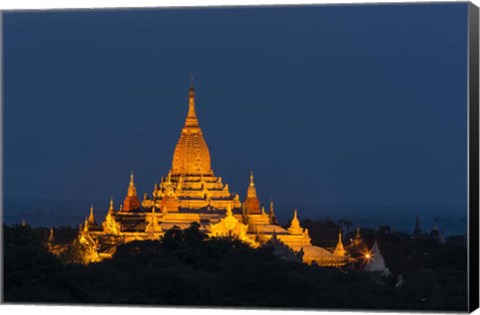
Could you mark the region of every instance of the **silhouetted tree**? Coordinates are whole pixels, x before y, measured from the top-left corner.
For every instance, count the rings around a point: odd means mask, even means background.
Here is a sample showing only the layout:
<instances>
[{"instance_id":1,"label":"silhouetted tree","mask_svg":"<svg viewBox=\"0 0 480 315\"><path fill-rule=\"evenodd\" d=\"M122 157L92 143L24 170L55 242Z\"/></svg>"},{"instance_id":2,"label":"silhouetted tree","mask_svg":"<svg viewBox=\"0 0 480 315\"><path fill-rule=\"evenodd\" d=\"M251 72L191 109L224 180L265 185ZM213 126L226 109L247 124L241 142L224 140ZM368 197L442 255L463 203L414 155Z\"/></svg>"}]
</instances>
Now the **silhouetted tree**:
<instances>
[{"instance_id":1,"label":"silhouetted tree","mask_svg":"<svg viewBox=\"0 0 480 315\"><path fill-rule=\"evenodd\" d=\"M73 264L62 264L58 258L50 254L44 244L44 229L16 226L4 226L4 298L6 302L133 304L141 305L181 305L318 308L407 309L465 311L467 304L467 252L465 246L454 244L439 245L426 239L411 239L408 234L388 233L383 237L377 236L380 248L387 264L394 274L390 279L358 270L326 268L279 260L269 247L254 249L238 240L226 238L206 238L197 224L183 230L175 227L168 231L161 241L136 241L119 246L112 259L89 265ZM330 220L312 222L304 220L316 237L332 234L334 240L338 235L338 226ZM402 275L405 283L401 286L396 286L398 275ZM365 229L366 238L373 238L374 234L372 230Z\"/></svg>"}]
</instances>

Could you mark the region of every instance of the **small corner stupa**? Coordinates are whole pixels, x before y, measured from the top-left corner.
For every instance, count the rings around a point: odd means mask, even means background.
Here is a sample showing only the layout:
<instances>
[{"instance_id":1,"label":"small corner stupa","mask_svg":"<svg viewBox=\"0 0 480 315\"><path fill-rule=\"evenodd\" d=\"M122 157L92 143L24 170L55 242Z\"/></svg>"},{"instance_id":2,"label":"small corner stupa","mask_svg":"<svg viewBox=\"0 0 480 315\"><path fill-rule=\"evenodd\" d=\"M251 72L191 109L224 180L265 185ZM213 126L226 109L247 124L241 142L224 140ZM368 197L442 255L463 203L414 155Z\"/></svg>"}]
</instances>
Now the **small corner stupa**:
<instances>
[{"instance_id":1,"label":"small corner stupa","mask_svg":"<svg viewBox=\"0 0 480 315\"><path fill-rule=\"evenodd\" d=\"M245 214L249 215L250 214L261 214L260 202L257 196L256 190L254 182L254 179L253 170L250 175L250 183L247 189L247 193L246 198L243 204L243 209Z\"/></svg>"},{"instance_id":2,"label":"small corner stupa","mask_svg":"<svg viewBox=\"0 0 480 315\"><path fill-rule=\"evenodd\" d=\"M132 170L130 177L130 181L129 186L127 191L127 195L125 198L123 205L123 211L129 212L133 211L141 209L140 208L140 202L137 196L137 193L136 188L134 182L134 174Z\"/></svg>"},{"instance_id":3,"label":"small corner stupa","mask_svg":"<svg viewBox=\"0 0 480 315\"><path fill-rule=\"evenodd\" d=\"M340 257L345 257L346 253L346 252L343 245L342 238L342 234L341 230L339 230L338 239L338 241L335 249L333 253L335 256Z\"/></svg>"}]
</instances>

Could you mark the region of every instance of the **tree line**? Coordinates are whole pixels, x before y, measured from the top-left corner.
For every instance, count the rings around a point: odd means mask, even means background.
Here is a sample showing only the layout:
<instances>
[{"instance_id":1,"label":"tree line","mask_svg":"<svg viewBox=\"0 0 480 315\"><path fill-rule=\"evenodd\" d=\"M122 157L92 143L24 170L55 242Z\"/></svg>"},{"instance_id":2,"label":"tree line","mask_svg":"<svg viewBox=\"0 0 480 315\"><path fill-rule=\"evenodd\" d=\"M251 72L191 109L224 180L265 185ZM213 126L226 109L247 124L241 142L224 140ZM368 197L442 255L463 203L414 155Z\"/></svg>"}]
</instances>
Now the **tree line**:
<instances>
[{"instance_id":1,"label":"tree line","mask_svg":"<svg viewBox=\"0 0 480 315\"><path fill-rule=\"evenodd\" d=\"M162 241L136 241L119 246L113 258L99 263L86 265L68 262L67 259L51 254L46 243L49 229L17 225L4 225L4 302L12 302L156 305L187 305L192 306L347 309L447 310L464 312L467 308L467 260L466 247L460 244L440 245L429 239L412 239L409 235L384 231L362 230L367 244L377 238L387 265L393 273L388 277L351 268L327 268L279 260L269 246L254 250L236 239L208 239L198 228L194 223L190 228L183 230L176 228L167 231ZM301 222L311 229L312 243L321 245L325 242L318 234L322 227L330 226L332 222L318 221ZM55 238L66 242L76 235L76 230L64 227L56 230ZM331 226L332 232L337 227Z\"/></svg>"}]
</instances>

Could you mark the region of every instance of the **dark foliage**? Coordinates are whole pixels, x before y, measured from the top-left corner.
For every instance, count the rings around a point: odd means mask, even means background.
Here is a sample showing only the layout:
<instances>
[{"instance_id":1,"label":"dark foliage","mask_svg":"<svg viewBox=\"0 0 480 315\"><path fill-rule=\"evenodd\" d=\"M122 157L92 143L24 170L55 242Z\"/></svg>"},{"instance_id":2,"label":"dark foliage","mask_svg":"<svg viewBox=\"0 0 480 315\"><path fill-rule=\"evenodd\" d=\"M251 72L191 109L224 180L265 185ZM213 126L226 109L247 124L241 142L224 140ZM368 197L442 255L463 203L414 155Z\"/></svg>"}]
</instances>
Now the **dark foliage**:
<instances>
[{"instance_id":1,"label":"dark foliage","mask_svg":"<svg viewBox=\"0 0 480 315\"><path fill-rule=\"evenodd\" d=\"M246 307L266 307L368 309L401 309L466 310L466 249L461 246L440 246L424 241L415 241L395 233L386 233L380 245L385 254L385 259L395 275L388 277L366 273L358 270L325 268L278 260L269 248L253 249L238 241L227 239L207 239L198 229L198 225L193 225L184 231L174 228L167 232L162 242L154 241L132 242L118 247L113 259L90 265L66 264L48 252L44 244L44 231L20 226L4 226L4 289L6 302L80 303L109 304L233 306ZM401 274L404 278L404 283L398 286L397 278ZM336 228L332 221L332 230Z\"/></svg>"}]
</instances>

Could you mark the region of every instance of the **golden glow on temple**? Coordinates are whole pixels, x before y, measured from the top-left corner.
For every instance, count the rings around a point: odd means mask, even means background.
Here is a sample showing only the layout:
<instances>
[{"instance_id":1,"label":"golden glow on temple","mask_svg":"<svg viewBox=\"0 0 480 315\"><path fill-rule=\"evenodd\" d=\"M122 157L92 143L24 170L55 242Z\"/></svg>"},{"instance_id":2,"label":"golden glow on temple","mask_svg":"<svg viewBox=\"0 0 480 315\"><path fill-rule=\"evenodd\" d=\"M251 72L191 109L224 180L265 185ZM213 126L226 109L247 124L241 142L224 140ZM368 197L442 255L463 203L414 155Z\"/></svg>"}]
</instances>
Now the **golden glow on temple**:
<instances>
[{"instance_id":1,"label":"golden glow on temple","mask_svg":"<svg viewBox=\"0 0 480 315\"><path fill-rule=\"evenodd\" d=\"M333 252L311 244L308 230L301 227L296 208L290 226L286 229L279 226L275 217L273 200L270 201L269 213L266 212L257 195L253 171L250 176L245 199L242 203L238 194L230 193L228 184L222 182L222 178L215 175L211 165L210 153L197 118L195 104L195 92L192 84L189 91L188 113L177 144L174 151L171 170L160 180L159 184L155 183L151 195L145 194L142 202L139 201L132 171L126 196L119 209L115 210L113 199L110 199L110 207L102 224L97 224L95 220L93 206L83 228L80 229L78 240L87 249L84 259L85 263L95 262L112 257L118 245L136 240L160 240L166 231L175 226L182 229L188 228L193 222L198 223L201 230L210 237L227 237L236 238L255 248L271 243L280 244L295 253L301 253L304 262L310 264L314 262L321 266L343 266L349 259L342 243L342 236L340 231L337 246Z\"/></svg>"},{"instance_id":2,"label":"golden glow on temple","mask_svg":"<svg viewBox=\"0 0 480 315\"><path fill-rule=\"evenodd\" d=\"M210 163L210 154L205 140L203 136L202 131L199 126L198 120L195 111L195 94L193 86L189 89L189 108L186 120L174 153L172 165L172 175L180 176L183 175L213 175Z\"/></svg>"}]
</instances>

